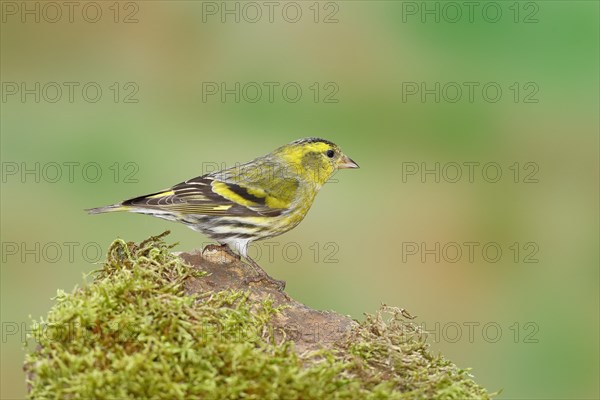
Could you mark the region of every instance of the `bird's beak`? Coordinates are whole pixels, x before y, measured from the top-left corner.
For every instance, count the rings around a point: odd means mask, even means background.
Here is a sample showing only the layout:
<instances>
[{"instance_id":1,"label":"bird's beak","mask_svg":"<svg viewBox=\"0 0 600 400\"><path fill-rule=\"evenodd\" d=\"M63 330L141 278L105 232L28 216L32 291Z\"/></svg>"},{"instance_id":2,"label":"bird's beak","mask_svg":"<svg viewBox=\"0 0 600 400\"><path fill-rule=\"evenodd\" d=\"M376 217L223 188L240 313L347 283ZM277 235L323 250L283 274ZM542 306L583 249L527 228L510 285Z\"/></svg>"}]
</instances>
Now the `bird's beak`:
<instances>
[{"instance_id":1,"label":"bird's beak","mask_svg":"<svg viewBox=\"0 0 600 400\"><path fill-rule=\"evenodd\" d=\"M351 159L345 155L340 159L340 163L338 164L338 168L343 169L348 169L359 168L358 164Z\"/></svg>"}]
</instances>

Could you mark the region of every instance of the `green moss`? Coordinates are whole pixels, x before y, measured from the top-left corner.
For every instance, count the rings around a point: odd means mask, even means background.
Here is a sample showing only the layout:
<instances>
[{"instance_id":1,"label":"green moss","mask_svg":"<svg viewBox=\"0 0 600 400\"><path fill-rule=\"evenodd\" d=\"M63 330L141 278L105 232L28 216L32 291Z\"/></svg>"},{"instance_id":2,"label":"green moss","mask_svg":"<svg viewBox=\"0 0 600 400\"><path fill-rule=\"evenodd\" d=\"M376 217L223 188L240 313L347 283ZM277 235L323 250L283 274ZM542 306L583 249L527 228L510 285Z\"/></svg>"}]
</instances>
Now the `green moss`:
<instances>
[{"instance_id":1,"label":"green moss","mask_svg":"<svg viewBox=\"0 0 600 400\"><path fill-rule=\"evenodd\" d=\"M441 357L431 355L421 333L399 309L386 307L360 324L344 342L337 343L330 349L308 354L297 354L291 341L277 343L270 321L280 310L267 299L260 304L251 304L247 293L232 291L187 295L183 287L187 279L201 274L172 253L161 237L153 237L138 245L118 240L111 245L105 266L93 274L93 281L69 294L59 292L46 320L33 323L33 338L40 344L26 359L31 398L89 399L146 398L185 399L189 398L234 399L323 399L488 398L487 392L473 382L468 373Z\"/></svg>"}]
</instances>

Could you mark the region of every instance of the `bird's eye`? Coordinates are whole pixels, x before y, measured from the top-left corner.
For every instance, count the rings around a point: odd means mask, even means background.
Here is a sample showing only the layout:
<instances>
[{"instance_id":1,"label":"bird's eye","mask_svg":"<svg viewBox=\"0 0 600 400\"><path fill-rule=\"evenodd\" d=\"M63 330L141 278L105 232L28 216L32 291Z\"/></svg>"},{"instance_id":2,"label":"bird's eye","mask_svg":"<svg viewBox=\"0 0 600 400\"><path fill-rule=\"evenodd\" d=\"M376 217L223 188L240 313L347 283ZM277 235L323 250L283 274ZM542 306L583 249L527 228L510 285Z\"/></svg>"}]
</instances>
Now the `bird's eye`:
<instances>
[{"instance_id":1,"label":"bird's eye","mask_svg":"<svg viewBox=\"0 0 600 400\"><path fill-rule=\"evenodd\" d=\"M332 158L333 158L335 153L333 149L332 151L331 149L326 152L327 157Z\"/></svg>"}]
</instances>

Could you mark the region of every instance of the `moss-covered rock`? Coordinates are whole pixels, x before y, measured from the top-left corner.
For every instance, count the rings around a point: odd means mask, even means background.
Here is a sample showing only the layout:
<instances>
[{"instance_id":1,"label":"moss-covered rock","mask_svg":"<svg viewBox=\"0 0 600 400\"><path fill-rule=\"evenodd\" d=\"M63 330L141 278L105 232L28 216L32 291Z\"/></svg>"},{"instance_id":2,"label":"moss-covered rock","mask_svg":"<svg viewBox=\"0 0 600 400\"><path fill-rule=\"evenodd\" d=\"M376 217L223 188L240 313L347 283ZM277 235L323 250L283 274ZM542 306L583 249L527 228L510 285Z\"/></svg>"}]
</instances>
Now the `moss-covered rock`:
<instances>
[{"instance_id":1,"label":"moss-covered rock","mask_svg":"<svg viewBox=\"0 0 600 400\"><path fill-rule=\"evenodd\" d=\"M487 391L474 383L466 370L459 369L449 361L430 352L424 337L404 310L384 307L361 323L347 322L346 317L311 310L294 301L287 302L266 291L259 297L251 286L242 291L237 283L208 290L197 282L209 282L211 274L173 254L160 235L137 244L117 240L111 245L105 265L93 274L93 281L69 293L59 292L47 318L33 323L32 336L40 345L27 356L25 365L31 398L88 399L92 398L229 399L394 399L435 398L447 399L488 398ZM308 345L300 340L304 335L291 335L280 322L303 316L328 319L339 328L331 340ZM228 260L233 264L245 265L237 260Z\"/></svg>"}]
</instances>

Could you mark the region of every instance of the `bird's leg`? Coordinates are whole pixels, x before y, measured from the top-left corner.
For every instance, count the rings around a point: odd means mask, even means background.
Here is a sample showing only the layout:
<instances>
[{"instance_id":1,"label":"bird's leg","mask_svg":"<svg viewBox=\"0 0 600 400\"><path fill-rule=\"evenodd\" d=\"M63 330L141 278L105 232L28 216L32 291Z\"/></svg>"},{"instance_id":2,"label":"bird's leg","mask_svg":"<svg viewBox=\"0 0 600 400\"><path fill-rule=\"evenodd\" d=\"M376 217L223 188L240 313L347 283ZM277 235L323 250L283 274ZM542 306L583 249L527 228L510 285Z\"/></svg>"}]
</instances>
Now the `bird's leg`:
<instances>
[{"instance_id":1,"label":"bird's leg","mask_svg":"<svg viewBox=\"0 0 600 400\"><path fill-rule=\"evenodd\" d=\"M246 256L246 258L257 274L252 277L248 277L244 278L244 283L248 284L249 283L260 282L265 280L275 285L280 292L283 292L285 288L286 282L282 280L278 280L273 278L267 274L267 272L262 269L252 258Z\"/></svg>"},{"instance_id":2,"label":"bird's leg","mask_svg":"<svg viewBox=\"0 0 600 400\"><path fill-rule=\"evenodd\" d=\"M219 244L220 248L228 254L234 257L238 260L241 260L241 256L233 251L229 246L228 244Z\"/></svg>"},{"instance_id":3,"label":"bird's leg","mask_svg":"<svg viewBox=\"0 0 600 400\"><path fill-rule=\"evenodd\" d=\"M236 254L227 244L209 244L209 245L205 247L202 251L203 255L205 251L210 250L218 250L225 253L230 256L236 259L236 260L240 260L241 259L240 255ZM228 261L226 256L221 254L222 262L224 262Z\"/></svg>"}]
</instances>

